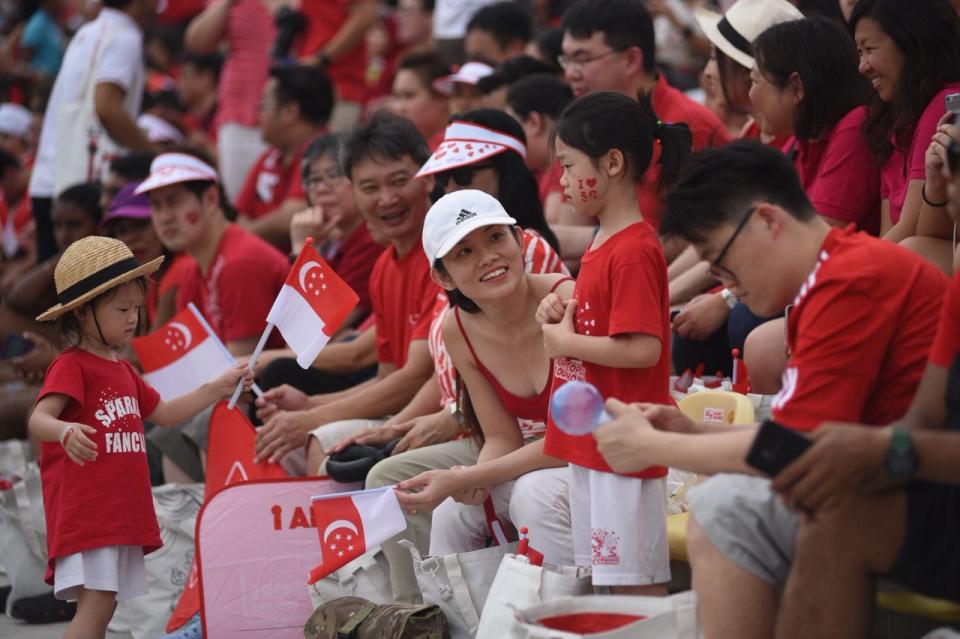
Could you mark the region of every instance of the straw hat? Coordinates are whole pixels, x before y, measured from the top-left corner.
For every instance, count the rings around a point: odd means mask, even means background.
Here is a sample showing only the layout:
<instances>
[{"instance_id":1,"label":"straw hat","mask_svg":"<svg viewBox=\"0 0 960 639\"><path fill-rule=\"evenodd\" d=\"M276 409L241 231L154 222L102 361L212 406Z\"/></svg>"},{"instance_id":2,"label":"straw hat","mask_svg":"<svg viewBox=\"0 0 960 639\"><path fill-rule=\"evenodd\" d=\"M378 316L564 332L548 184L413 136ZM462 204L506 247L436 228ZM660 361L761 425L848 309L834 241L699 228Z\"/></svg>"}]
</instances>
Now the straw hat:
<instances>
[{"instance_id":1,"label":"straw hat","mask_svg":"<svg viewBox=\"0 0 960 639\"><path fill-rule=\"evenodd\" d=\"M79 307L107 290L134 279L155 272L160 266L164 258L159 257L144 265L139 264L128 247L122 242L112 238L97 236L90 236L75 242L64 252L55 269L54 279L59 303L37 317L37 321L47 321L55 319L64 313Z\"/></svg>"}]
</instances>

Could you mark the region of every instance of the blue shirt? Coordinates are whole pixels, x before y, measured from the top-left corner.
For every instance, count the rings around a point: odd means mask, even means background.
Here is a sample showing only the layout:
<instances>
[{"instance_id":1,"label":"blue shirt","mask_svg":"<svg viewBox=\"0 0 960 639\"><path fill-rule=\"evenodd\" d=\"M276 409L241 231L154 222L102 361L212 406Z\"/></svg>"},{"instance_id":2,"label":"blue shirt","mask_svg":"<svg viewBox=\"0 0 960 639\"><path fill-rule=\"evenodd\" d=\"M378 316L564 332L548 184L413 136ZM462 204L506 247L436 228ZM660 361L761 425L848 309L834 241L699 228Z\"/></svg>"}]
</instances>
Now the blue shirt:
<instances>
[{"instance_id":1,"label":"blue shirt","mask_svg":"<svg viewBox=\"0 0 960 639\"><path fill-rule=\"evenodd\" d=\"M51 76L57 74L65 48L65 37L59 26L51 15L42 9L38 9L31 17L26 24L21 41L21 45L31 50L29 67Z\"/></svg>"}]
</instances>

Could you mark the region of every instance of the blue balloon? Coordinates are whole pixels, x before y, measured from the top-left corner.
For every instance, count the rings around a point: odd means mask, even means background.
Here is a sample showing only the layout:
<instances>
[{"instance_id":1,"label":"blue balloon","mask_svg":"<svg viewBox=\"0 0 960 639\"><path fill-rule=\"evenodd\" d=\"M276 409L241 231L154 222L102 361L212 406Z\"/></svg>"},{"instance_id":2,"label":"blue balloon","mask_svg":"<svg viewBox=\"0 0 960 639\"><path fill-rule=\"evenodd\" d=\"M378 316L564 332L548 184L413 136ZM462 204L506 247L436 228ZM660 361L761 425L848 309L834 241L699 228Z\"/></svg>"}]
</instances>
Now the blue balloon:
<instances>
[{"instance_id":1,"label":"blue balloon","mask_svg":"<svg viewBox=\"0 0 960 639\"><path fill-rule=\"evenodd\" d=\"M600 425L613 419L603 407L604 400L596 387L589 383L578 381L571 381L558 388L551 398L550 407L553 420L562 431L570 435L579 436L589 434L596 430Z\"/></svg>"}]
</instances>

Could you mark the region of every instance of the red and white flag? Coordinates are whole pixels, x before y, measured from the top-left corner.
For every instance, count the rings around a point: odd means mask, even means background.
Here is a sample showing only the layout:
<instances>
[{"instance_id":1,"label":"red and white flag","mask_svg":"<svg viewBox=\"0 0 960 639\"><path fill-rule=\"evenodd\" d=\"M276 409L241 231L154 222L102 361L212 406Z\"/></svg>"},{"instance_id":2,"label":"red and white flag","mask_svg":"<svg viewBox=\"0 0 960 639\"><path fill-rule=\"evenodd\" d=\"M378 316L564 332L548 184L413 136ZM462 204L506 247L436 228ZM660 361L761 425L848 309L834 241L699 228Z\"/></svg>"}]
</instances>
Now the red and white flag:
<instances>
[{"instance_id":1,"label":"red and white flag","mask_svg":"<svg viewBox=\"0 0 960 639\"><path fill-rule=\"evenodd\" d=\"M322 551L322 563L311 570L308 583L313 584L363 554L369 549L386 541L407 528L407 524L392 486L381 488L312 498L313 519L316 523Z\"/></svg>"},{"instance_id":2,"label":"red and white flag","mask_svg":"<svg viewBox=\"0 0 960 639\"><path fill-rule=\"evenodd\" d=\"M236 363L217 336L210 331L196 307L191 304L188 308L181 310L171 320L149 335L133 339L132 344L140 362L146 381L158 391L165 401L187 393L216 378Z\"/></svg>"},{"instance_id":3,"label":"red and white flag","mask_svg":"<svg viewBox=\"0 0 960 639\"><path fill-rule=\"evenodd\" d=\"M132 345L139 359L145 378L160 394L165 401L192 391L215 378L234 365L234 361L220 344L218 338L207 330L205 323L196 308L191 305L178 313L168 322L151 334L133 340Z\"/></svg>"},{"instance_id":4,"label":"red and white flag","mask_svg":"<svg viewBox=\"0 0 960 639\"><path fill-rule=\"evenodd\" d=\"M312 240L307 239L267 317L267 322L277 327L287 343L297 354L297 363L305 369L310 367L320 352L359 301L357 294L349 287L319 255L313 247Z\"/></svg>"}]
</instances>

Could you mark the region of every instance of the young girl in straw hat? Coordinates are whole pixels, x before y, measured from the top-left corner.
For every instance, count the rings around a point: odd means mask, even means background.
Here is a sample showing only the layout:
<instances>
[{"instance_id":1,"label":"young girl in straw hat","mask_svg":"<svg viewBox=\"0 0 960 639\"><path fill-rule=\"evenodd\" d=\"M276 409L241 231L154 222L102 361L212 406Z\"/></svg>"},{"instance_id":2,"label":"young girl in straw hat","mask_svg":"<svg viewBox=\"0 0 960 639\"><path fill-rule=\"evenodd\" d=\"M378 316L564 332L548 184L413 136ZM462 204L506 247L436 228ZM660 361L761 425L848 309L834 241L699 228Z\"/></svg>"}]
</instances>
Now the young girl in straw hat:
<instances>
[{"instance_id":1,"label":"young girl in straw hat","mask_svg":"<svg viewBox=\"0 0 960 639\"><path fill-rule=\"evenodd\" d=\"M78 602L77 612L66 633L66 637L104 637L117 602L147 593L143 555L162 546L153 507L142 420L147 418L161 426L179 423L231 392L246 370L238 366L194 391L171 401L161 401L158 395L118 353L135 334L148 275L158 270L162 257L141 266L124 243L109 237L87 237L72 244L63 254L54 272L59 303L37 318L41 321L55 320L58 344L65 348L49 368L29 425L31 433L42 441L40 463L44 505L47 521L48 567L45 579L54 586L55 597Z\"/></svg>"}]
</instances>

